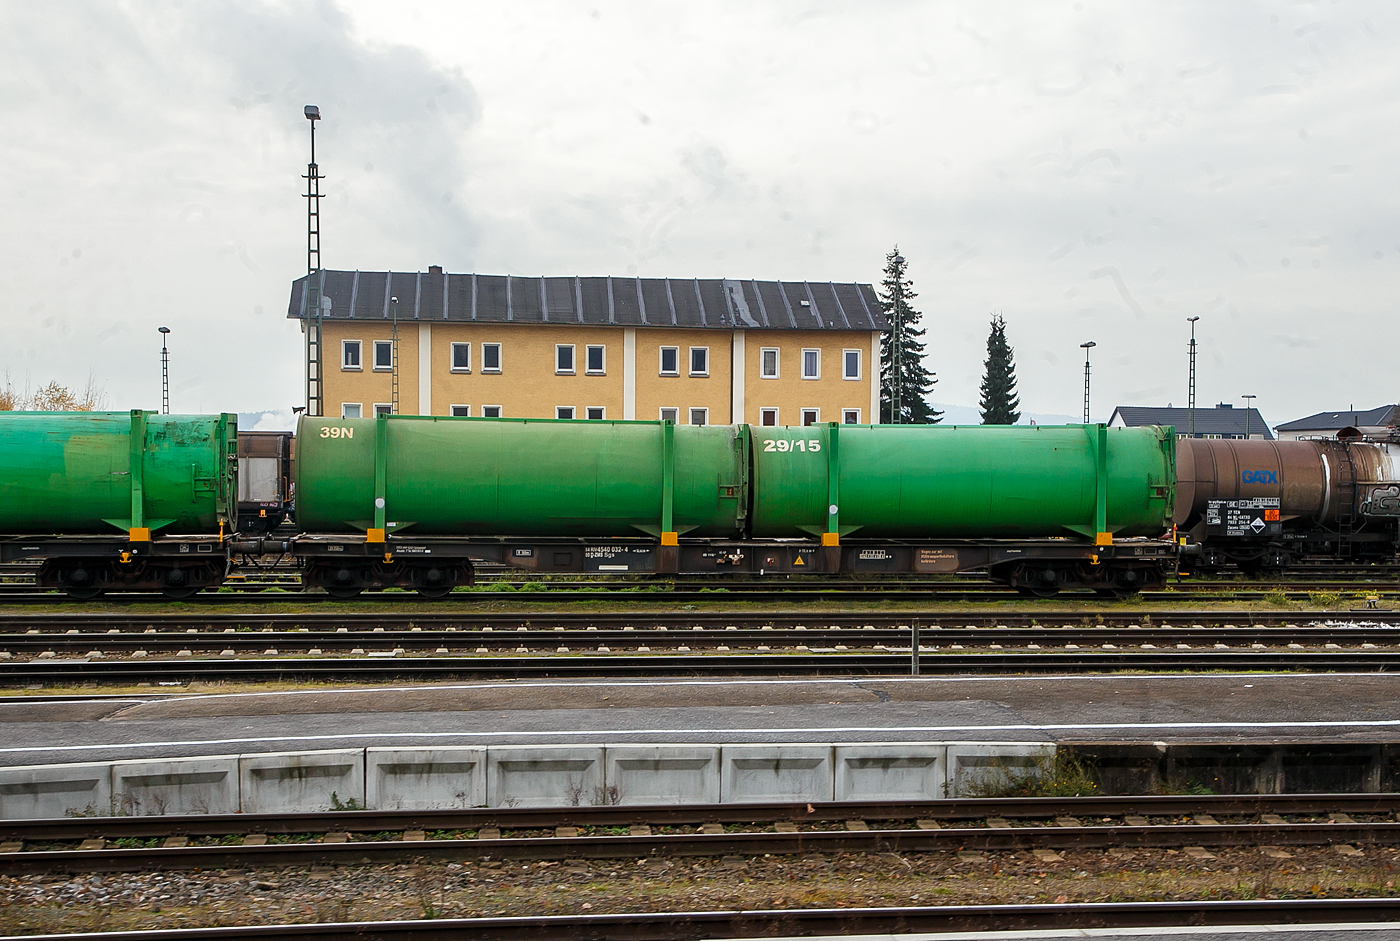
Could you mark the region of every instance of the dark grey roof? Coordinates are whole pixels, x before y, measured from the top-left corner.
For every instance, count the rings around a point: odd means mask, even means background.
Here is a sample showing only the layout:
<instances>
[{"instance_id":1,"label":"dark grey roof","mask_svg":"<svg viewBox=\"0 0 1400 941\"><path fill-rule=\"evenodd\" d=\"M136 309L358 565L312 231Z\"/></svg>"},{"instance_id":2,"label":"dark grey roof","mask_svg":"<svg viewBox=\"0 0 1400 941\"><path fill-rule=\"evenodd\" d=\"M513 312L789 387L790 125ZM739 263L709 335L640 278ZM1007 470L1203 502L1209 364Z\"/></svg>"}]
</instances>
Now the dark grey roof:
<instances>
[{"instance_id":1,"label":"dark grey roof","mask_svg":"<svg viewBox=\"0 0 1400 941\"><path fill-rule=\"evenodd\" d=\"M322 296L331 300L326 316L334 320L389 319L391 296L399 298L398 319L461 322L509 322L734 329L883 330L889 329L872 285L858 283L796 282L714 279L666 279L591 277L526 277L428 272L386 272L324 270ZM305 317L305 276L293 282L288 313L289 318Z\"/></svg>"},{"instance_id":2,"label":"dark grey roof","mask_svg":"<svg viewBox=\"0 0 1400 941\"><path fill-rule=\"evenodd\" d=\"M1279 425L1278 430L1287 431L1338 430L1349 426L1362 427L1375 427L1394 426L1400 419L1400 405L1386 405L1368 410L1352 410L1323 412Z\"/></svg>"},{"instance_id":3,"label":"dark grey roof","mask_svg":"<svg viewBox=\"0 0 1400 941\"><path fill-rule=\"evenodd\" d=\"M1195 435L1244 435L1246 430L1246 415L1248 415L1248 431L1251 436L1262 433L1265 438L1270 440L1274 437L1259 411L1253 408L1248 409L1219 407L1195 408L1194 431ZM1186 408L1120 406L1115 409L1114 417L1121 417L1125 425L1132 427L1153 425L1174 426L1177 433L1185 436L1191 426L1190 410Z\"/></svg>"}]
</instances>

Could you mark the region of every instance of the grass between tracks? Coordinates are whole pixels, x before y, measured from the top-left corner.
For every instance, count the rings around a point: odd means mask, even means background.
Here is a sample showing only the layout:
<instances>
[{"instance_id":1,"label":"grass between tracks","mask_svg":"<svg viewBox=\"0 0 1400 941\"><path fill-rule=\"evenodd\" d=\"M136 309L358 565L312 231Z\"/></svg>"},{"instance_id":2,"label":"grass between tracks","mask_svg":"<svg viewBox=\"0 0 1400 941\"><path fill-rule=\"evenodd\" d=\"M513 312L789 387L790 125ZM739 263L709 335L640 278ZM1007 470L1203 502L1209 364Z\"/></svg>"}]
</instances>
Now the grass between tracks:
<instances>
[{"instance_id":1,"label":"grass between tracks","mask_svg":"<svg viewBox=\"0 0 1400 941\"><path fill-rule=\"evenodd\" d=\"M1217 849L1215 859L1193 859L1177 850L1064 852L1062 861L1039 861L1029 853L997 853L962 859L956 853L865 854L544 862L479 862L251 871L0 877L0 932L11 935L68 932L515 915L967 904L1363 897L1394 896L1400 847L1368 847L1360 857L1344 857L1327 848L1292 848L1288 859L1270 859L1254 848Z\"/></svg>"}]
</instances>

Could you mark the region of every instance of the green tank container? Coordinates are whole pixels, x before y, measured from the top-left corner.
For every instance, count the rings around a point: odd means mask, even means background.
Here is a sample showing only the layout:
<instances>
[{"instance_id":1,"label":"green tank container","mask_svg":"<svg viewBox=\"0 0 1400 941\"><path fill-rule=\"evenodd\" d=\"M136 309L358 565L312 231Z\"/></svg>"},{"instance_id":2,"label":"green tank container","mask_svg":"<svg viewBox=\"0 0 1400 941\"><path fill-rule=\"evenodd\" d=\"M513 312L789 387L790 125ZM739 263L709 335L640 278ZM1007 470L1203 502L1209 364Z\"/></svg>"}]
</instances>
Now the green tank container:
<instances>
[{"instance_id":1,"label":"green tank container","mask_svg":"<svg viewBox=\"0 0 1400 941\"><path fill-rule=\"evenodd\" d=\"M1157 536L1171 528L1174 492L1174 436L1170 428L1107 429L1103 426L859 426L831 424L802 427L751 427L755 486L752 535L759 538L836 533L862 538L940 538L1090 536L1105 532L1121 536Z\"/></svg>"},{"instance_id":2,"label":"green tank container","mask_svg":"<svg viewBox=\"0 0 1400 941\"><path fill-rule=\"evenodd\" d=\"M305 532L402 531L425 535L481 535L617 537L674 532L699 536L735 536L746 512L746 437L742 429L724 426L694 427L660 423L388 416L371 419L338 419L302 416L297 429L295 509L298 528Z\"/></svg>"},{"instance_id":3,"label":"green tank container","mask_svg":"<svg viewBox=\"0 0 1400 941\"><path fill-rule=\"evenodd\" d=\"M189 416L134 412L0 412L0 535L102 535L135 530L134 536L216 533L229 523L236 493L236 415Z\"/></svg>"}]
</instances>

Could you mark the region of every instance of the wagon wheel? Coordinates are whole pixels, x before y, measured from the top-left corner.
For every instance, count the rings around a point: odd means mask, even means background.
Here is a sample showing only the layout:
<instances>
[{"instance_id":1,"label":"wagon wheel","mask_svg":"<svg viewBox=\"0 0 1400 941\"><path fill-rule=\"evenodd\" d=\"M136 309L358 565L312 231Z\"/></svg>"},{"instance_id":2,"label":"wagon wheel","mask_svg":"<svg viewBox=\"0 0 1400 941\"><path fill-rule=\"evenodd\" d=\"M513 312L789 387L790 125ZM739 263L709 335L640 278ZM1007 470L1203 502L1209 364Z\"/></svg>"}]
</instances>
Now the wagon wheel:
<instances>
[{"instance_id":1,"label":"wagon wheel","mask_svg":"<svg viewBox=\"0 0 1400 941\"><path fill-rule=\"evenodd\" d=\"M440 585L442 586L424 587L419 587L417 590L418 595L423 598L429 600L439 600L448 596L452 590L452 586L448 585Z\"/></svg>"},{"instance_id":2,"label":"wagon wheel","mask_svg":"<svg viewBox=\"0 0 1400 941\"><path fill-rule=\"evenodd\" d=\"M173 600L183 600L192 597L202 590L202 586L166 586L160 591L165 598Z\"/></svg>"},{"instance_id":3,"label":"wagon wheel","mask_svg":"<svg viewBox=\"0 0 1400 941\"><path fill-rule=\"evenodd\" d=\"M359 596L363 589L357 586L326 586L326 591L331 597L342 600L348 600L353 599Z\"/></svg>"},{"instance_id":4,"label":"wagon wheel","mask_svg":"<svg viewBox=\"0 0 1400 941\"><path fill-rule=\"evenodd\" d=\"M80 601L92 600L101 594L104 590L104 586L85 586L81 587L73 586L64 587L64 592L72 599Z\"/></svg>"}]
</instances>

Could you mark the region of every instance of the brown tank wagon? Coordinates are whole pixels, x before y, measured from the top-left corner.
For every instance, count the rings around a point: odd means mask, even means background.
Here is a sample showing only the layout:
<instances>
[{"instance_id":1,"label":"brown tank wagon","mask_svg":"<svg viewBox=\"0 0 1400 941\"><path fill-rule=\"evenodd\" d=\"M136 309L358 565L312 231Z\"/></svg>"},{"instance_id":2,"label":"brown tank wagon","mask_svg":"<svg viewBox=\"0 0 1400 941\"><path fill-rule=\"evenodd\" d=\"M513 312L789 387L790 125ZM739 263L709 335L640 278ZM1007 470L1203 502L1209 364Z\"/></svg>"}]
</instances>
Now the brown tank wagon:
<instances>
[{"instance_id":1,"label":"brown tank wagon","mask_svg":"<svg viewBox=\"0 0 1400 941\"><path fill-rule=\"evenodd\" d=\"M1353 435L1336 439L1285 441L1181 438L1177 443L1177 496L1175 519L1179 532L1202 548L1192 567L1210 572L1232 562L1247 571L1282 570L1311 557L1350 562L1394 561L1400 538L1400 443L1364 441Z\"/></svg>"}]
</instances>

